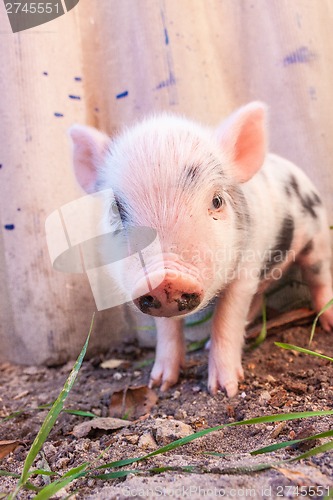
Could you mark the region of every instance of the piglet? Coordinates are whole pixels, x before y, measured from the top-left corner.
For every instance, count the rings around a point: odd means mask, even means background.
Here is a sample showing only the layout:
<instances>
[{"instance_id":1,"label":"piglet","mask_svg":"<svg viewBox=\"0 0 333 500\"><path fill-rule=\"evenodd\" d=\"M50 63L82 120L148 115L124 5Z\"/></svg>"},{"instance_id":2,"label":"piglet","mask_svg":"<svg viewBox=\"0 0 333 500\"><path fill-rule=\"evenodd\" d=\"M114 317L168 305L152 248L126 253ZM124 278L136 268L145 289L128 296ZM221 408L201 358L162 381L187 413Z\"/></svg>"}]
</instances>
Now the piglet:
<instances>
[{"instance_id":1,"label":"piglet","mask_svg":"<svg viewBox=\"0 0 333 500\"><path fill-rule=\"evenodd\" d=\"M212 394L223 388L230 398L237 393L238 383L243 377L241 358L246 323L260 310L260 299L267 286L280 277L293 262L298 263L309 286L315 310L319 311L333 297L331 271L331 250L328 224L324 208L317 190L303 171L287 160L267 152L265 104L253 102L236 111L215 130L176 115L165 114L149 117L112 139L91 127L75 125L70 130L73 146L73 163L77 180L86 192L112 188L123 226L150 227L157 231L162 250L161 256L148 263L144 275L159 285L147 292L141 285L143 274L131 279L131 292L134 304L144 313L155 317L157 330L156 359L151 373L150 386L160 385L163 391L177 382L185 356L182 318L201 309L217 296L211 334L208 386ZM322 327L328 331L333 330L333 308L329 308L320 318ZM121 286L127 288L125 271Z\"/></svg>"}]
</instances>

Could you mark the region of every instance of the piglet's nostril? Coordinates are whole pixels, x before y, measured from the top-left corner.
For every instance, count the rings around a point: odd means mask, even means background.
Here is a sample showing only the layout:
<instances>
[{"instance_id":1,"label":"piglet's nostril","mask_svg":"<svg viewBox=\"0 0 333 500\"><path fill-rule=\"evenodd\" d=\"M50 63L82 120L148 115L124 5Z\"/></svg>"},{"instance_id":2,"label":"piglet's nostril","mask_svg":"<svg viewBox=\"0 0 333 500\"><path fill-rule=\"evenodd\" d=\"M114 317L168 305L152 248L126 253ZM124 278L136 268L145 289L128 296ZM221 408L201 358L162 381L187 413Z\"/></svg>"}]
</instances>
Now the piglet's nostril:
<instances>
[{"instance_id":1,"label":"piglet's nostril","mask_svg":"<svg viewBox=\"0 0 333 500\"><path fill-rule=\"evenodd\" d=\"M180 299L176 300L178 304L178 307L179 311L187 310L191 311L199 305L201 301L200 296L198 293L183 293L180 298Z\"/></svg>"},{"instance_id":2,"label":"piglet's nostril","mask_svg":"<svg viewBox=\"0 0 333 500\"><path fill-rule=\"evenodd\" d=\"M151 295L146 295L139 298L139 306L141 311L145 313L145 312L149 312L147 311L152 308L155 309L159 309L161 306L161 302L155 297Z\"/></svg>"}]
</instances>

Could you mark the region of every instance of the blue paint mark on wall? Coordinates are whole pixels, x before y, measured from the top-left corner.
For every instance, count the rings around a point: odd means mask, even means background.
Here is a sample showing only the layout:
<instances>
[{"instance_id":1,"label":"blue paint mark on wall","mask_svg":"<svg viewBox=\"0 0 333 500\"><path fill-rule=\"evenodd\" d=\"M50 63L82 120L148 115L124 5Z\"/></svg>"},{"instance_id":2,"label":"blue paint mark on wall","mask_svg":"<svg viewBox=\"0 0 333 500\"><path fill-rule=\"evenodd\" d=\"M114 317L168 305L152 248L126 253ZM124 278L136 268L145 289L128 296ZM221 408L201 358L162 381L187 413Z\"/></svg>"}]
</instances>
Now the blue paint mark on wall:
<instances>
[{"instance_id":1,"label":"blue paint mark on wall","mask_svg":"<svg viewBox=\"0 0 333 500\"><path fill-rule=\"evenodd\" d=\"M129 92L127 90L123 92L116 95L116 99L120 99L128 96Z\"/></svg>"},{"instance_id":2,"label":"blue paint mark on wall","mask_svg":"<svg viewBox=\"0 0 333 500\"><path fill-rule=\"evenodd\" d=\"M168 45L169 43L169 39L168 32L166 28L164 28L165 40L165 44Z\"/></svg>"},{"instance_id":3,"label":"blue paint mark on wall","mask_svg":"<svg viewBox=\"0 0 333 500\"><path fill-rule=\"evenodd\" d=\"M71 99L76 100L81 100L81 97L79 96L70 94L68 97Z\"/></svg>"},{"instance_id":4,"label":"blue paint mark on wall","mask_svg":"<svg viewBox=\"0 0 333 500\"><path fill-rule=\"evenodd\" d=\"M173 86L171 85L176 85L176 79L174 74L171 70L169 73L169 77L165 80L162 81L157 85L156 90L159 90L168 87Z\"/></svg>"},{"instance_id":5,"label":"blue paint mark on wall","mask_svg":"<svg viewBox=\"0 0 333 500\"><path fill-rule=\"evenodd\" d=\"M43 74L43 75L48 76L48 72L44 71Z\"/></svg>"},{"instance_id":6,"label":"blue paint mark on wall","mask_svg":"<svg viewBox=\"0 0 333 500\"><path fill-rule=\"evenodd\" d=\"M287 55L283 60L283 65L286 66L293 64L304 64L309 63L317 58L317 56L314 52L310 51L308 47L304 46L302 46L293 52Z\"/></svg>"},{"instance_id":7,"label":"blue paint mark on wall","mask_svg":"<svg viewBox=\"0 0 333 500\"><path fill-rule=\"evenodd\" d=\"M15 225L13 224L6 224L5 226L4 224L4 228L7 230L13 230L15 229Z\"/></svg>"},{"instance_id":8,"label":"blue paint mark on wall","mask_svg":"<svg viewBox=\"0 0 333 500\"><path fill-rule=\"evenodd\" d=\"M64 115L62 113L56 112L54 114L55 117L63 117Z\"/></svg>"},{"instance_id":9,"label":"blue paint mark on wall","mask_svg":"<svg viewBox=\"0 0 333 500\"><path fill-rule=\"evenodd\" d=\"M75 79L73 80L78 81L82 81L82 77L77 76L73 78Z\"/></svg>"},{"instance_id":10,"label":"blue paint mark on wall","mask_svg":"<svg viewBox=\"0 0 333 500\"><path fill-rule=\"evenodd\" d=\"M164 40L166 45L170 44L169 43L169 38L168 31L166 25L165 15L163 10L161 10L161 15L162 21L164 32Z\"/></svg>"}]
</instances>

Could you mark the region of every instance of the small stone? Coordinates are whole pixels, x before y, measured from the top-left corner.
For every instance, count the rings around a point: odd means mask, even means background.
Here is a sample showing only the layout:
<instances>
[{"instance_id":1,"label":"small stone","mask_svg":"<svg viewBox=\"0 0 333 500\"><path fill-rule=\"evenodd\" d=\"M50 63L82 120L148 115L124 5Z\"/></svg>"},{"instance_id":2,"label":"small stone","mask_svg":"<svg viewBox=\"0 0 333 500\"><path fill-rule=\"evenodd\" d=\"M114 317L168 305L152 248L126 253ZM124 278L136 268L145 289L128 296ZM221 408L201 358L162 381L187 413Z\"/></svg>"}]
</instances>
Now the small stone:
<instances>
[{"instance_id":1,"label":"small stone","mask_svg":"<svg viewBox=\"0 0 333 500\"><path fill-rule=\"evenodd\" d=\"M117 381L121 380L123 376L120 372L117 372L113 374L113 379Z\"/></svg>"},{"instance_id":2,"label":"small stone","mask_svg":"<svg viewBox=\"0 0 333 500\"><path fill-rule=\"evenodd\" d=\"M155 440L151 433L147 432L140 437L138 441L138 447L142 448L143 449L151 449L153 450L157 448L157 445Z\"/></svg>"},{"instance_id":3,"label":"small stone","mask_svg":"<svg viewBox=\"0 0 333 500\"><path fill-rule=\"evenodd\" d=\"M171 420L165 420L160 418L155 420L154 429L154 433L156 441L160 446L168 444L173 441L187 436L193 434L193 430L191 426L180 421L175 419Z\"/></svg>"},{"instance_id":4,"label":"small stone","mask_svg":"<svg viewBox=\"0 0 333 500\"><path fill-rule=\"evenodd\" d=\"M271 398L269 402L271 406L276 407L281 407L285 404L286 404L288 400L288 396L287 391L281 388L278 388L271 396Z\"/></svg>"},{"instance_id":5,"label":"small stone","mask_svg":"<svg viewBox=\"0 0 333 500\"><path fill-rule=\"evenodd\" d=\"M270 393L266 390L263 390L259 396L259 404L263 404L268 402L271 398L271 397Z\"/></svg>"},{"instance_id":6,"label":"small stone","mask_svg":"<svg viewBox=\"0 0 333 500\"><path fill-rule=\"evenodd\" d=\"M178 390L174 391L174 392L172 396L172 399L176 400L177 398L178 400L181 394L182 393Z\"/></svg>"},{"instance_id":7,"label":"small stone","mask_svg":"<svg viewBox=\"0 0 333 500\"><path fill-rule=\"evenodd\" d=\"M281 433L285 427L287 422L283 421L278 424L277 424L271 433L271 437L274 439L276 439Z\"/></svg>"},{"instance_id":8,"label":"small stone","mask_svg":"<svg viewBox=\"0 0 333 500\"><path fill-rule=\"evenodd\" d=\"M125 438L127 442L134 445L138 444L139 440L139 436L134 434L132 435L126 435Z\"/></svg>"},{"instance_id":9,"label":"small stone","mask_svg":"<svg viewBox=\"0 0 333 500\"><path fill-rule=\"evenodd\" d=\"M271 383L277 382L276 381L276 380L272 375L268 374L266 378L267 381Z\"/></svg>"}]
</instances>

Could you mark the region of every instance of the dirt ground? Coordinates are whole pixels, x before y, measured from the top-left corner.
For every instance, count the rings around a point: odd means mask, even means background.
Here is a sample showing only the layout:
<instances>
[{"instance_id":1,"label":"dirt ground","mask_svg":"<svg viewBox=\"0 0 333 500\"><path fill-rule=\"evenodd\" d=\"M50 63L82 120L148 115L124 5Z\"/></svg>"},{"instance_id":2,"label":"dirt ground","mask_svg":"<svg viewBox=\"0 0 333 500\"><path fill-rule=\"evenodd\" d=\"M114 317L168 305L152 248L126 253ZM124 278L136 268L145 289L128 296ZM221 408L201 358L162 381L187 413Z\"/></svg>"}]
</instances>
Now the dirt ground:
<instances>
[{"instance_id":1,"label":"dirt ground","mask_svg":"<svg viewBox=\"0 0 333 500\"><path fill-rule=\"evenodd\" d=\"M87 460L102 464L115 460L143 455L175 439L211 426L276 413L315 410L329 410L333 408L333 364L304 354L283 350L274 345L275 340L307 347L311 325L283 328L268 337L259 348L244 352L245 381L240 386L239 394L231 401L221 392L214 398L207 393L207 352L203 349L187 354L187 365L178 384L163 395L156 390L157 402L138 393L143 400L136 403L148 409L145 416L118 430L93 430L83 436L74 429L76 425L90 419L65 413L61 413L34 466L63 473ZM132 465L128 468L142 473L108 481L82 478L65 488L58 497L65 497L75 491L72 498L80 499L157 498L162 497L185 498L281 498L323 498L333 483L333 452L328 452L297 462L258 472L250 470L254 464L273 462L298 455L304 448L286 448L267 455L251 456L248 451L280 441L333 429L333 417L319 417L285 423L232 427L215 432L169 452ZM21 472L27 452L47 412L34 409L38 406L49 403L56 399L74 363L68 363L62 367L21 367L5 364L0 367L0 441L17 440L22 443L15 450L0 461L0 469L13 472ZM130 386L144 386L148 380L153 350L139 348L136 344L127 343L105 356L84 362L74 387L66 403L66 408L89 411L101 417L114 416L110 399L114 393ZM313 350L332 356L332 337L319 329L312 345ZM0 476L0 492L5 495L14 487L16 480ZM101 362L109 358L128 360L125 364L115 368L101 368ZM147 471L154 467L172 467L176 469L156 474ZM40 476L33 480L38 487L46 484L47 478ZM23 413L13 419L3 420L9 414L24 409ZM35 494L25 491L19 498L32 498ZM183 466L195 466L190 474L183 470ZM216 452L226 454L222 456L208 455L203 452ZM131 419L138 417L126 414Z\"/></svg>"}]
</instances>

